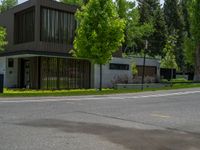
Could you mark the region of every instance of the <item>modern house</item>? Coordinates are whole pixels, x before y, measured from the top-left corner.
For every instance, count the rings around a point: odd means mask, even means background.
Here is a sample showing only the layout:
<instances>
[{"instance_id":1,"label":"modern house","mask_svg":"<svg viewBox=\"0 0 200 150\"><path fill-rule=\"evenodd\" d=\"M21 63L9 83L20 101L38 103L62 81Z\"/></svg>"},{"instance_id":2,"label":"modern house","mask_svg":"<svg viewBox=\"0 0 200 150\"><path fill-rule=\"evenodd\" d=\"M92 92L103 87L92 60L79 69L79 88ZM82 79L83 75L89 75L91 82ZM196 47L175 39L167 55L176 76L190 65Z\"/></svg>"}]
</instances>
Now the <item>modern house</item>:
<instances>
[{"instance_id":1,"label":"modern house","mask_svg":"<svg viewBox=\"0 0 200 150\"><path fill-rule=\"evenodd\" d=\"M7 38L8 44L4 52L0 53L0 74L4 74L4 83L6 87L13 88L22 88L45 89L69 89L92 88L98 87L99 81L98 65L91 64L90 61L83 59L79 59L73 58L69 52L73 47L73 40L75 35L76 23L74 15L78 7L71 5L69 5L51 0L30 0L0 14L0 26L6 27L7 33ZM103 66L103 87L112 87L112 85L117 76L121 76L126 75L129 82L132 78L130 65L133 59L126 59L122 58L122 53L119 51L113 55L113 59L110 64ZM147 70L150 69L150 75L154 77L159 77L159 64L157 60L147 60ZM142 65L142 59L135 60L140 69Z\"/></svg>"}]
</instances>

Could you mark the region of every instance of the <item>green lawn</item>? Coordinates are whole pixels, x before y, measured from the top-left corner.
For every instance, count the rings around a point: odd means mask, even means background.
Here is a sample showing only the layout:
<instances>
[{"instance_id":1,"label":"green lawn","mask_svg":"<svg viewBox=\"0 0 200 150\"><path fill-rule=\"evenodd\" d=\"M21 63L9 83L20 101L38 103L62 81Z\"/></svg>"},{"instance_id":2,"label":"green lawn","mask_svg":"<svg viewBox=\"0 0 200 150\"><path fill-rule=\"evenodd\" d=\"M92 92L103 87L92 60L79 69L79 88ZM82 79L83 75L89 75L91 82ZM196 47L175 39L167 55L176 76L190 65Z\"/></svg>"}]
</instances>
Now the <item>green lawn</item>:
<instances>
[{"instance_id":1,"label":"green lawn","mask_svg":"<svg viewBox=\"0 0 200 150\"><path fill-rule=\"evenodd\" d=\"M104 89L101 92L95 89L81 90L44 90L26 90L28 89L21 90L17 90L5 89L4 92L4 94L0 94L0 97L24 97L41 96L73 96L90 95L98 95L115 94L126 93L130 93L143 92L140 90L128 90L126 89L122 90L108 89ZM156 89L146 89L143 91L152 91L165 90L178 89L187 88L191 88L200 87L200 83L190 84L184 83L180 84L173 84L173 86L172 87L168 87Z\"/></svg>"}]
</instances>

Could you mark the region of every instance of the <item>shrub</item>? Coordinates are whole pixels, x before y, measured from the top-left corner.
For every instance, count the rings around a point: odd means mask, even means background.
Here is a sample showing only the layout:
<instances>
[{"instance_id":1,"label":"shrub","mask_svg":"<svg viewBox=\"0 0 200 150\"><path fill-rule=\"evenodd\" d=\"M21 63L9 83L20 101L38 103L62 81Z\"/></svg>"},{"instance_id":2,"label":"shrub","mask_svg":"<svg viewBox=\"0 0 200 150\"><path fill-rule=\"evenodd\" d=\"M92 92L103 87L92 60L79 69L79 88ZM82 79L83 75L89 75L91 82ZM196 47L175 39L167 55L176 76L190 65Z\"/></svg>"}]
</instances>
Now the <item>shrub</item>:
<instances>
[{"instance_id":1,"label":"shrub","mask_svg":"<svg viewBox=\"0 0 200 150\"><path fill-rule=\"evenodd\" d=\"M138 70L136 64L134 63L132 63L131 67L131 71L134 78L138 73Z\"/></svg>"}]
</instances>

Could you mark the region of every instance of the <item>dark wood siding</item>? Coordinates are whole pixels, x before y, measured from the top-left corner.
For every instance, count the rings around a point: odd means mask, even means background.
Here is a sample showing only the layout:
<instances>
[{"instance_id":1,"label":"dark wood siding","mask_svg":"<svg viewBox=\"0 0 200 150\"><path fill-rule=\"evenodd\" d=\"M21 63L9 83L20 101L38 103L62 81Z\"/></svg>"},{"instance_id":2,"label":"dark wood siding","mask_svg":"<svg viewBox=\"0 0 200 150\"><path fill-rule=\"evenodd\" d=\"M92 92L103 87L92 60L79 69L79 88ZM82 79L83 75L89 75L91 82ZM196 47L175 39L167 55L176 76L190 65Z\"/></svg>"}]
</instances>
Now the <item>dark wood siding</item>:
<instances>
[{"instance_id":1,"label":"dark wood siding","mask_svg":"<svg viewBox=\"0 0 200 150\"><path fill-rule=\"evenodd\" d=\"M59 23L60 25L61 23L60 28L65 28L65 23L68 23L69 21L74 19L74 15L77 9L77 6L71 5L67 5L63 3L54 1L55 0L30 0L23 3L21 4L0 15L0 25L6 27L7 31L7 38L8 44L6 47L6 52L28 51L39 51L44 53L49 52L53 52L69 54L69 52L73 47L74 30L76 26L75 22L72 26L68 26L67 30L63 30L65 32L59 31L58 38L53 39L53 43L45 40L41 40L43 35L40 34L41 28L41 22L45 20L41 20L41 8L47 8L53 10L55 10L61 12L66 12L63 14L61 14ZM24 35L24 32L22 35L16 34L17 30L14 31L15 26L14 23L14 16L20 12L22 12L33 7L35 8L35 24L33 28L32 27L30 28L34 30L34 39L33 41L32 30L31 32L31 36ZM113 56L117 57L121 57L122 51L120 50L113 54ZM64 18L65 14L71 14L71 16L66 19ZM16 28L20 28L19 24ZM29 30L28 26L26 30Z\"/></svg>"},{"instance_id":2,"label":"dark wood siding","mask_svg":"<svg viewBox=\"0 0 200 150\"><path fill-rule=\"evenodd\" d=\"M144 72L145 76L153 77L156 77L157 75L157 68L153 66L145 66L145 74ZM142 76L143 72L143 66L137 66L138 72L138 76Z\"/></svg>"}]
</instances>

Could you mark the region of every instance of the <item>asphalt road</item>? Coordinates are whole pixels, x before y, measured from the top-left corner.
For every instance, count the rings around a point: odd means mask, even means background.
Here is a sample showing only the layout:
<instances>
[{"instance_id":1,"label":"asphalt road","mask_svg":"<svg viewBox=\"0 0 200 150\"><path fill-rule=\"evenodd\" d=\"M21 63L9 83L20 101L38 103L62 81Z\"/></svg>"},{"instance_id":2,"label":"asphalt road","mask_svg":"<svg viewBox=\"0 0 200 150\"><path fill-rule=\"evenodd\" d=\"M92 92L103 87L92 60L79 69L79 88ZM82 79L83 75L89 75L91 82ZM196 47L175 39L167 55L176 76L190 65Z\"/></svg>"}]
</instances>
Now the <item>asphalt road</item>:
<instances>
[{"instance_id":1,"label":"asphalt road","mask_svg":"<svg viewBox=\"0 0 200 150\"><path fill-rule=\"evenodd\" d=\"M64 97L32 98L0 98L0 150L200 150L200 89L196 88L197 89L154 92L149 92L137 94L130 94L101 96Z\"/></svg>"}]
</instances>

